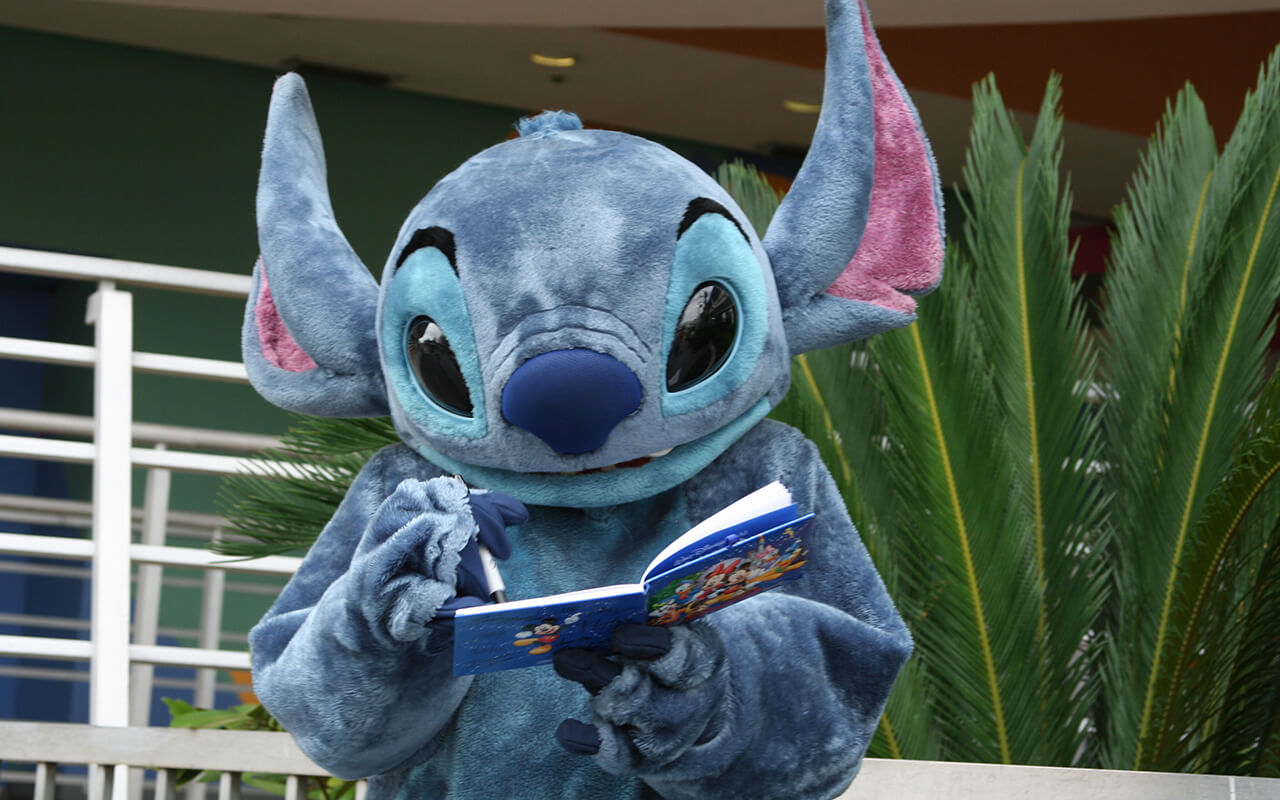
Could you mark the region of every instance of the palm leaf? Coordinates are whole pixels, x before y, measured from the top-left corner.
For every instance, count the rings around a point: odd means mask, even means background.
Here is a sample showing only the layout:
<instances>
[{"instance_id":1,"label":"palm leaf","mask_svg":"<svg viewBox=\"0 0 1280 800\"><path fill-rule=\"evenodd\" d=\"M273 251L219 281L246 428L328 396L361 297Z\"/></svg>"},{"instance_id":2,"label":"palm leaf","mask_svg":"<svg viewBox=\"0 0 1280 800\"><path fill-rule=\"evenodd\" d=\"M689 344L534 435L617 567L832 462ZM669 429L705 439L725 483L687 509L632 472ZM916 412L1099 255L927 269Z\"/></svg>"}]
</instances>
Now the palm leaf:
<instances>
[{"instance_id":1,"label":"palm leaf","mask_svg":"<svg viewBox=\"0 0 1280 800\"><path fill-rule=\"evenodd\" d=\"M1102 326L1108 333L1104 356L1109 387L1105 415L1108 431L1124 433L1108 437L1108 480L1114 493L1113 516L1119 546L1131 540L1130 533L1147 527L1166 453L1170 394L1177 380L1181 337L1193 277L1198 295L1202 270L1192 269L1203 260L1204 205L1217 157L1216 145L1203 105L1189 86L1167 112L1142 159L1125 204L1117 208L1115 235L1106 279ZM1107 720L1111 727L1104 764L1128 767L1133 752L1132 731L1136 731L1141 714L1141 690L1133 686L1138 654L1151 648L1130 616L1142 608L1149 587L1160 580L1160 570L1134 552L1136 547L1116 554L1118 607L1107 628L1116 631L1110 645L1117 653L1107 672ZM1171 530L1177 521L1165 518L1160 529Z\"/></svg>"},{"instance_id":2,"label":"palm leaf","mask_svg":"<svg viewBox=\"0 0 1280 800\"><path fill-rule=\"evenodd\" d=\"M792 362L793 388L770 416L795 426L818 445L822 460L829 466L848 511L890 591L896 595L897 575L891 558L879 542L888 532L882 513L892 507L892 491L884 465L884 402L869 374L874 367L864 345L845 345L798 356ZM896 686L869 752L878 757L936 758L938 752L927 693L914 662L905 669ZM735 160L716 169L716 178L744 211L758 233L765 231L782 197L754 167ZM891 720L900 716L903 720L899 732Z\"/></svg>"},{"instance_id":3,"label":"palm leaf","mask_svg":"<svg viewBox=\"0 0 1280 800\"><path fill-rule=\"evenodd\" d=\"M1032 533L1038 605L1037 638L1040 649L1039 730L1018 732L1042 746L1032 763L1061 763L1080 751L1086 734L1085 717L1094 701L1092 683L1083 678L1096 659L1096 648L1085 646L1105 600L1101 485L1087 471L1100 457L1100 425L1086 395L1095 378L1096 358L1088 338L1083 304L1071 279L1072 258L1068 246L1069 192L1059 190L1059 166L1062 148L1059 79L1051 76L1031 141L1024 145L1020 131L990 78L976 88L974 136L965 170L971 200L966 204L965 246L975 266L984 340L1004 421L1004 440L1012 470L1016 523Z\"/></svg>"},{"instance_id":4,"label":"palm leaf","mask_svg":"<svg viewBox=\"0 0 1280 800\"><path fill-rule=\"evenodd\" d=\"M1248 438L1231 470L1210 497L1193 542L1200 551L1189 553L1169 624L1183 633L1171 661L1168 682L1156 704L1162 711L1150 755L1150 763L1163 769L1187 769L1195 764L1195 751L1206 729L1205 698L1218 694L1219 685L1232 673L1233 654L1246 645L1231 639L1231 620L1250 595L1259 573L1258 562L1267 549L1280 544L1274 537L1274 521L1280 514L1280 458L1280 379L1274 376L1254 408L1247 430ZM1234 720L1220 730L1241 731Z\"/></svg>"},{"instance_id":5,"label":"palm leaf","mask_svg":"<svg viewBox=\"0 0 1280 800\"><path fill-rule=\"evenodd\" d=\"M893 687L879 727L867 752L870 757L924 760L938 760L944 757L936 721L939 711L936 698L928 683L921 659L911 659L902 669Z\"/></svg>"},{"instance_id":6,"label":"palm leaf","mask_svg":"<svg viewBox=\"0 0 1280 800\"><path fill-rule=\"evenodd\" d=\"M892 558L901 573L897 596L919 645L917 655L934 697L947 698L948 713L935 720L944 751L982 760L1012 762L1023 744L1010 734L1010 720L1023 716L1025 708L1034 708L1034 670L1029 684L1024 662L1034 643L1035 605L1031 588L1029 539L1007 524L1008 467L989 444L1000 436L999 418L976 330L968 269L958 266L963 259L954 248L948 253L948 283L920 305L918 324L874 339L870 348L889 411L888 471L896 493Z\"/></svg>"},{"instance_id":7,"label":"palm leaf","mask_svg":"<svg viewBox=\"0 0 1280 800\"><path fill-rule=\"evenodd\" d=\"M399 440L389 418L359 419L333 419L297 416L295 424L281 437L281 447L263 452L262 457L288 465L300 465L307 469L295 476L252 474L230 476L221 483L217 503L230 522L229 537L211 543L211 548L224 555L252 558L268 555L304 552L313 543L337 509L356 475L377 449Z\"/></svg>"},{"instance_id":8,"label":"palm leaf","mask_svg":"<svg viewBox=\"0 0 1280 800\"><path fill-rule=\"evenodd\" d=\"M713 176L731 196L747 216L750 223L759 236L763 236L781 200L780 194L754 166L747 164L740 159L720 165Z\"/></svg>"},{"instance_id":9,"label":"palm leaf","mask_svg":"<svg viewBox=\"0 0 1280 800\"><path fill-rule=\"evenodd\" d=\"M1199 763L1208 772L1280 777L1280 516L1272 515L1267 545L1261 549L1247 582L1254 589L1245 600L1239 641L1221 702L1213 709L1217 729L1202 742Z\"/></svg>"},{"instance_id":10,"label":"palm leaf","mask_svg":"<svg viewBox=\"0 0 1280 800\"><path fill-rule=\"evenodd\" d=\"M1109 673L1119 684L1117 694L1143 697L1134 731L1112 730L1110 759L1141 767L1157 710L1154 705L1161 687L1169 678L1165 652L1176 647L1181 633L1170 624L1186 554L1195 550L1194 533L1207 499L1228 467L1245 418L1241 413L1261 382L1267 322L1280 282L1280 273L1258 267L1275 257L1280 240L1275 194L1280 177L1280 119L1274 57L1214 171L1207 190L1196 250L1191 256L1188 305L1177 338L1167 347L1174 355L1165 434L1155 465L1125 464L1117 473L1130 469L1149 478L1119 500L1149 512L1140 528L1120 531L1126 542L1140 547L1121 552L1128 593L1121 606L1122 617L1135 621L1128 635L1118 634L1116 641L1128 656ZM1113 726L1133 726L1133 706L1118 702L1110 711ZM1142 687L1135 696L1124 675L1133 674ZM1149 357L1116 347L1111 356Z\"/></svg>"}]
</instances>

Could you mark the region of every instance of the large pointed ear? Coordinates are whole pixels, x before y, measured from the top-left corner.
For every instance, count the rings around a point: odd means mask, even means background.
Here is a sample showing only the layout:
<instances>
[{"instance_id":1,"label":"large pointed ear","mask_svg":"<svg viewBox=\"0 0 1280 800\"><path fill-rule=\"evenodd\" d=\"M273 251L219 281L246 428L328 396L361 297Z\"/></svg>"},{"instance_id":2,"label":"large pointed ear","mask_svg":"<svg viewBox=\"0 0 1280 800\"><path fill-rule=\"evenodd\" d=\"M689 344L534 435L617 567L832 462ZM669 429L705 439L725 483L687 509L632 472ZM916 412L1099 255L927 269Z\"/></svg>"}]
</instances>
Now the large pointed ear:
<instances>
[{"instance_id":1,"label":"large pointed ear","mask_svg":"<svg viewBox=\"0 0 1280 800\"><path fill-rule=\"evenodd\" d=\"M378 416L390 414L376 339L377 284L338 228L328 194L325 162L319 131L303 79L294 73L277 80L271 100L257 196L257 215L260 252L242 331L242 351L252 385L271 403L291 411L328 416Z\"/></svg>"},{"instance_id":2,"label":"large pointed ear","mask_svg":"<svg viewBox=\"0 0 1280 800\"><path fill-rule=\"evenodd\" d=\"M916 109L882 53L864 6L857 0L830 0L826 3L828 48L823 103L811 147L791 190L776 213L763 241L771 261L783 309L784 328L793 354L858 339L915 321L915 295L929 291L940 281L943 260L941 192L931 151L921 128Z\"/></svg>"}]
</instances>

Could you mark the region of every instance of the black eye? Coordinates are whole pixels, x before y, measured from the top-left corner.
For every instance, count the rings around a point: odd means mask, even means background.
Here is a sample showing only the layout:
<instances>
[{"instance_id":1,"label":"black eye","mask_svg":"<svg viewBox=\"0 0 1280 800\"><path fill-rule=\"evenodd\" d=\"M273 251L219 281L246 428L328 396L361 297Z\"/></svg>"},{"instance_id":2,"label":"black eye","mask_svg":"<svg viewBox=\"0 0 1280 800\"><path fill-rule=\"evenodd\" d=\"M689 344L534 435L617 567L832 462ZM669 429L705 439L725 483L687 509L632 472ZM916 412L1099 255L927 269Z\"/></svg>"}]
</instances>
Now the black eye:
<instances>
[{"instance_id":1,"label":"black eye","mask_svg":"<svg viewBox=\"0 0 1280 800\"><path fill-rule=\"evenodd\" d=\"M714 374L726 360L735 341L738 322L738 312L732 294L719 283L708 282L700 285L695 289L681 314L675 330L667 367L667 389L674 392L687 388Z\"/></svg>"},{"instance_id":2,"label":"black eye","mask_svg":"<svg viewBox=\"0 0 1280 800\"><path fill-rule=\"evenodd\" d=\"M440 327L429 317L421 316L414 319L408 329L407 353L411 367L420 384L429 396L446 409L463 416L472 416L473 410L466 382L454 353Z\"/></svg>"}]
</instances>

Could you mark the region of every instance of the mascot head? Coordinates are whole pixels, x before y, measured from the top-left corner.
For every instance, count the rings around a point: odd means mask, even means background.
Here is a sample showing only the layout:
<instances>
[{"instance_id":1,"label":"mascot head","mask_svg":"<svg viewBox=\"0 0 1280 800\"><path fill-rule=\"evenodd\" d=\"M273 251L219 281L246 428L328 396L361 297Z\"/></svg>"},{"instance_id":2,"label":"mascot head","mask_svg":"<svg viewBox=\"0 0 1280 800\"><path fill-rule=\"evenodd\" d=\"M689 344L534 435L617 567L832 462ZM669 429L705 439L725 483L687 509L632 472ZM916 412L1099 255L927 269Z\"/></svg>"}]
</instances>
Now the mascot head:
<instances>
[{"instance_id":1,"label":"mascot head","mask_svg":"<svg viewBox=\"0 0 1280 800\"><path fill-rule=\"evenodd\" d=\"M583 129L575 115L550 111L519 123L520 136L475 155L433 187L407 216L377 283L343 237L332 212L319 133L302 78L289 74L276 83L270 107L257 202L260 252L243 332L244 357L253 384L266 399L290 411L331 416L391 415L403 440L431 462L480 486L506 491L527 503L581 507L625 503L669 489L701 470L775 406L788 389L790 356L906 325L914 319L914 298L938 283L942 263L941 204L935 168L913 106L881 52L864 9L856 1L830 0L827 10L828 55L823 107L806 161L762 240L732 199L708 174L661 145L620 132Z\"/></svg>"}]
</instances>

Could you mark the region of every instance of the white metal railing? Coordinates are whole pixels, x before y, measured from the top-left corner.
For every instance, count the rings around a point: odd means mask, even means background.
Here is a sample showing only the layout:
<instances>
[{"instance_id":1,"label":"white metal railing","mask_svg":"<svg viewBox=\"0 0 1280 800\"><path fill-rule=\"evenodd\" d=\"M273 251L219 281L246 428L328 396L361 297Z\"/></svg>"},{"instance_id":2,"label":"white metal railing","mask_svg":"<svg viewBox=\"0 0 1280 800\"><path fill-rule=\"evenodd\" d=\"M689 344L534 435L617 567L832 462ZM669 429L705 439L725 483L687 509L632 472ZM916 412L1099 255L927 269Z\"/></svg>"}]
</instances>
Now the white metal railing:
<instances>
[{"instance_id":1,"label":"white metal railing","mask_svg":"<svg viewBox=\"0 0 1280 800\"><path fill-rule=\"evenodd\" d=\"M131 770L140 778L140 767L156 771L153 797L157 800L172 800L178 770L197 769L219 771L218 800L235 800L240 797L243 774L252 773L285 776L285 800L305 799L303 779L311 775L327 779L327 773L305 756L287 733L132 727L122 728L50 723L0 722L0 752L8 763L29 763L33 769L7 771L5 778L16 783L26 777L32 784L32 798L52 800L67 777L59 775L59 766L88 765L89 796L121 798L122 786ZM367 790L367 782L356 783L355 800L363 800Z\"/></svg>"},{"instance_id":2,"label":"white metal railing","mask_svg":"<svg viewBox=\"0 0 1280 800\"><path fill-rule=\"evenodd\" d=\"M276 443L270 437L136 422L133 418L132 385L134 372L247 383L245 368L237 362L133 351L133 296L119 284L245 298L252 284L249 276L0 247L0 271L97 282L85 319L94 327L94 346L0 337L0 358L93 368L94 410L93 418L18 409L0 409L0 429L36 433L43 436L0 434L0 456L93 465L92 502L0 496L0 519L38 524L88 524L92 537L81 539L0 532L0 554L49 558L84 566L0 563L0 569L25 569L30 573L91 574L89 639L75 638L82 626L53 626L71 636L0 636L0 655L89 662L90 724L110 728L146 725L156 664L196 668L195 704L212 704L218 670L249 668L242 637L236 637L241 649L224 648L221 620L228 574L288 576L299 560L277 557L249 561L225 559L202 548L171 546L166 538L179 532L205 539L221 536L222 521L211 515L182 514L169 508L172 471L218 476L245 472L280 473L282 465L243 455ZM203 598L197 648L158 645L158 610L167 566L200 569ZM133 468L147 470L144 508L131 508ZM127 771L116 770L118 797L139 797ZM11 759L10 743L0 736L0 758ZM103 797L101 783L90 782L91 797Z\"/></svg>"}]
</instances>

